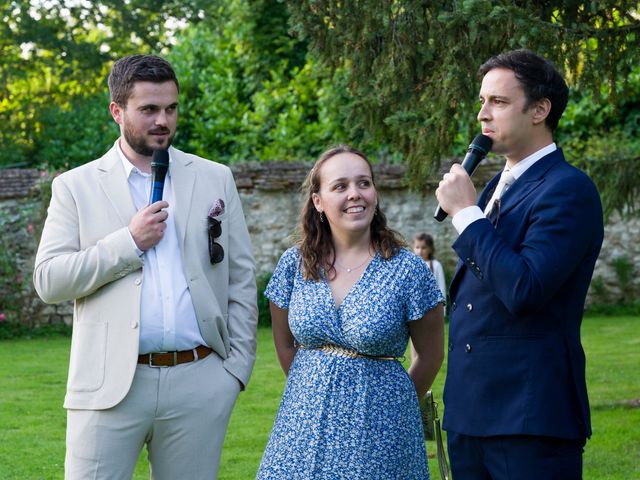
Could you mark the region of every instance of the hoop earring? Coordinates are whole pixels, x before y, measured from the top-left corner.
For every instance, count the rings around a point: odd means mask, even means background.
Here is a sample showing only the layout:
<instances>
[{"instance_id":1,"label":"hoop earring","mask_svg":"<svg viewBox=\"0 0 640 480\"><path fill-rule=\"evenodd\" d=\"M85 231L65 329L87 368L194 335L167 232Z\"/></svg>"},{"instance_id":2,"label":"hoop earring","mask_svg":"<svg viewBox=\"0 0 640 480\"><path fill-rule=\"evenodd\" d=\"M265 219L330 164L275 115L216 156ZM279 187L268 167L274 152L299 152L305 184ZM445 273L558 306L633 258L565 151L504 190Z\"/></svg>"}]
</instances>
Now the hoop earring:
<instances>
[{"instance_id":1,"label":"hoop earring","mask_svg":"<svg viewBox=\"0 0 640 480\"><path fill-rule=\"evenodd\" d=\"M319 211L319 216L320 222L324 222L324 218L323 211Z\"/></svg>"}]
</instances>

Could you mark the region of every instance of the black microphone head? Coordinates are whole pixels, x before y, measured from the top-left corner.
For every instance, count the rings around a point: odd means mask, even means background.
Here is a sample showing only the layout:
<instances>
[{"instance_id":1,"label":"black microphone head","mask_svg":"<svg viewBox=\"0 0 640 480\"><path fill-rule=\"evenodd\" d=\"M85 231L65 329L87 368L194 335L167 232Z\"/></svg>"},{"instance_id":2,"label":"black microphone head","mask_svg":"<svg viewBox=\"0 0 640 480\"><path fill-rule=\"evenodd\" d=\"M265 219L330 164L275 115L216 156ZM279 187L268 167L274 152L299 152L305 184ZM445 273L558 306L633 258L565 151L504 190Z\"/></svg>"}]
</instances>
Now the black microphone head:
<instances>
[{"instance_id":1,"label":"black microphone head","mask_svg":"<svg viewBox=\"0 0 640 480\"><path fill-rule=\"evenodd\" d=\"M159 150L154 150L152 157L151 165L152 169L158 168L168 168L169 162L169 155L167 149L163 149Z\"/></svg>"},{"instance_id":2,"label":"black microphone head","mask_svg":"<svg viewBox=\"0 0 640 480\"><path fill-rule=\"evenodd\" d=\"M469 150L473 149L481 151L483 155L487 155L491 149L493 142L491 138L483 134L479 134L474 138L469 146Z\"/></svg>"}]
</instances>

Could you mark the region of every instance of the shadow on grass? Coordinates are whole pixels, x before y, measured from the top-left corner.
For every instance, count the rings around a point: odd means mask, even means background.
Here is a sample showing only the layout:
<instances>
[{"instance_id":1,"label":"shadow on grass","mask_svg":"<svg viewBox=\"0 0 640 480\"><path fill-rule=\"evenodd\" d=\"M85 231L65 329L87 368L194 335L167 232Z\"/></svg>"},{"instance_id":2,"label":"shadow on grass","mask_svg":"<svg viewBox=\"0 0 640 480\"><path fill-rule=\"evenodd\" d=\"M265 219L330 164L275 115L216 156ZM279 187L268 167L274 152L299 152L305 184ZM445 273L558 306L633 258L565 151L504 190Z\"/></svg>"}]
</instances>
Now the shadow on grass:
<instances>
[{"instance_id":1,"label":"shadow on grass","mask_svg":"<svg viewBox=\"0 0 640 480\"><path fill-rule=\"evenodd\" d=\"M618 400L610 402L604 404L592 405L591 408L592 411L598 411L611 410L620 408L628 410L640 408L640 398L633 398L635 399L622 400Z\"/></svg>"}]
</instances>

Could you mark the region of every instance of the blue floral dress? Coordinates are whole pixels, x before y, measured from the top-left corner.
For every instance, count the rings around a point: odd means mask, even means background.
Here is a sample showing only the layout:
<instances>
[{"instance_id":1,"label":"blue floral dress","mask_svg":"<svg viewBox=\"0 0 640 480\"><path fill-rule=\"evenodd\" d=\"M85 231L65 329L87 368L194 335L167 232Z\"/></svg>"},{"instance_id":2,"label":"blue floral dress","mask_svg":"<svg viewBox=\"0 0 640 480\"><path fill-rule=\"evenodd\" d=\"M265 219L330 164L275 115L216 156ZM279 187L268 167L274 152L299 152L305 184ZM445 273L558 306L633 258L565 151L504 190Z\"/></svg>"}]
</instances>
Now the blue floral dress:
<instances>
[{"instance_id":1,"label":"blue floral dress","mask_svg":"<svg viewBox=\"0 0 640 480\"><path fill-rule=\"evenodd\" d=\"M403 250L388 260L376 254L337 310L327 281L303 280L299 250L296 246L284 252L264 294L277 306L287 309L290 328L297 342L302 345L292 363L280 407L257 476L261 480L323 479L330 480L425 480L429 474L418 403L414 385L399 361L345 357L313 348L331 344L373 356L404 356L409 339L408 322L418 319L444 299L426 263L409 251Z\"/></svg>"}]
</instances>

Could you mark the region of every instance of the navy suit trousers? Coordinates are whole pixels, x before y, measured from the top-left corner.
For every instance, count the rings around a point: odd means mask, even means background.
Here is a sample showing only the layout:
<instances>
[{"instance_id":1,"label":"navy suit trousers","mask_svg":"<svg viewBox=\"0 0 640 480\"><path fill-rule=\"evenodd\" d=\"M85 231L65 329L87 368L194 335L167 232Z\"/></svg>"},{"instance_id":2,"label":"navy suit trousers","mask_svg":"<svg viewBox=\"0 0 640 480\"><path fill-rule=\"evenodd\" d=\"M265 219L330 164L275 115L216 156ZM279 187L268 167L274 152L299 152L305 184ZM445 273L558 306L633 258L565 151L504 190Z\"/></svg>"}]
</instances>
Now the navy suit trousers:
<instances>
[{"instance_id":1,"label":"navy suit trousers","mask_svg":"<svg viewBox=\"0 0 640 480\"><path fill-rule=\"evenodd\" d=\"M552 437L525 435L507 435L487 437L478 437L447 432L448 447L453 479L458 480L582 480L582 455L586 439L565 439Z\"/></svg>"}]
</instances>

